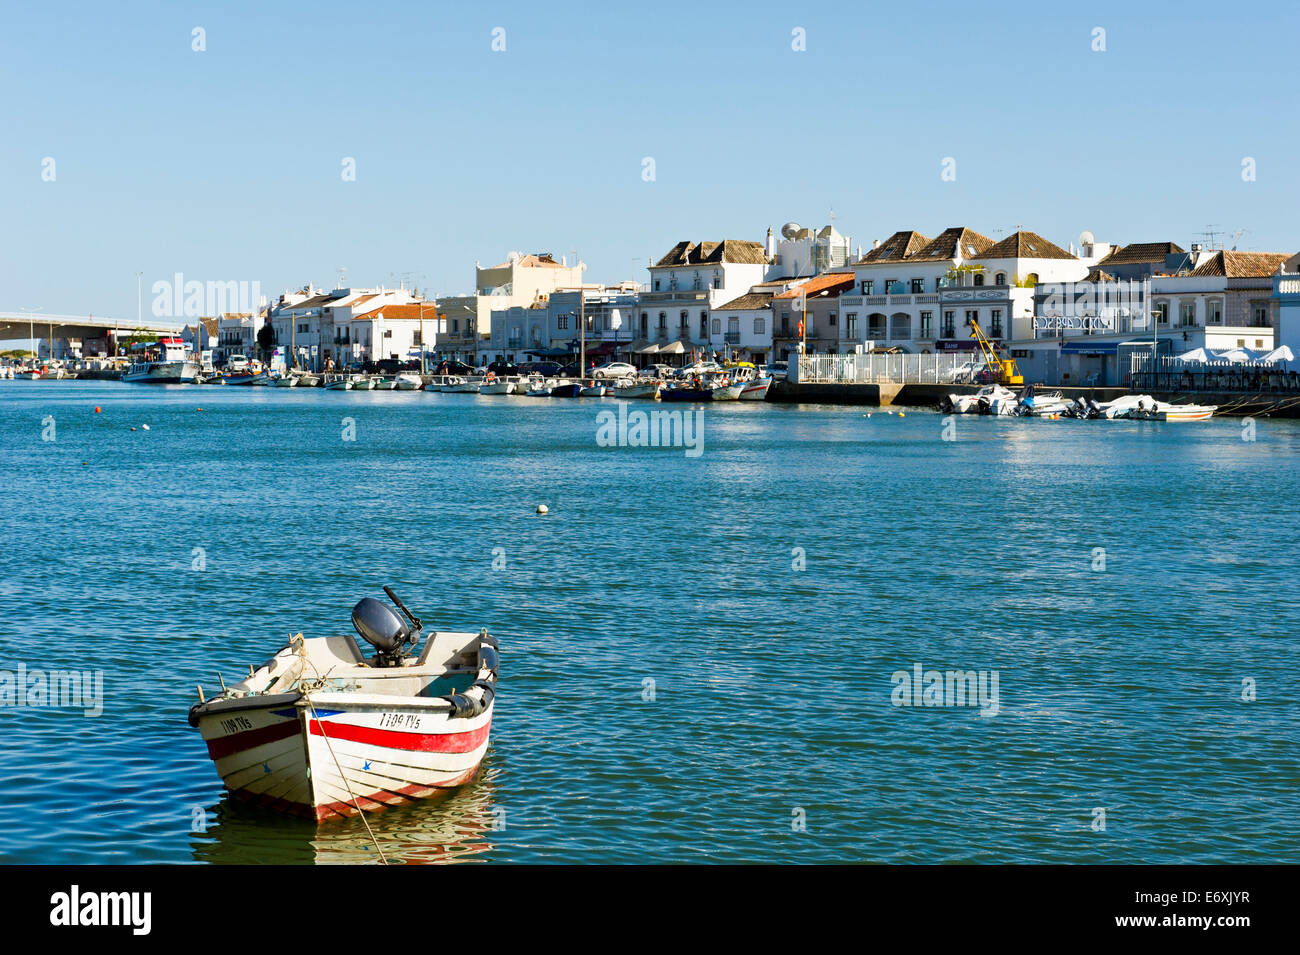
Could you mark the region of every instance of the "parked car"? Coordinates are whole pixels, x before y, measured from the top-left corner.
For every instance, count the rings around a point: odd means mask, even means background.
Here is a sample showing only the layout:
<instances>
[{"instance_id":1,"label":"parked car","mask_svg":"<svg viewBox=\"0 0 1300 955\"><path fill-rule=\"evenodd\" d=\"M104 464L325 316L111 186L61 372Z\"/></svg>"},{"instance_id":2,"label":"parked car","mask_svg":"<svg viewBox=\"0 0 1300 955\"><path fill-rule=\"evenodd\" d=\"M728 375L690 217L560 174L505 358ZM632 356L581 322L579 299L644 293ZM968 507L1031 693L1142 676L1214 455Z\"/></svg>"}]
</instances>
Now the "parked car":
<instances>
[{"instance_id":1,"label":"parked car","mask_svg":"<svg viewBox=\"0 0 1300 955\"><path fill-rule=\"evenodd\" d=\"M546 377L553 377L558 376L561 372L561 367L558 363L549 361L539 361L522 365L525 374L537 374Z\"/></svg>"},{"instance_id":2,"label":"parked car","mask_svg":"<svg viewBox=\"0 0 1300 955\"><path fill-rule=\"evenodd\" d=\"M599 379L631 377L636 375L636 368L630 363L614 361L594 368L591 373L591 377Z\"/></svg>"},{"instance_id":3,"label":"parked car","mask_svg":"<svg viewBox=\"0 0 1300 955\"><path fill-rule=\"evenodd\" d=\"M227 357L224 368L230 372L241 373L247 371L249 367L249 361L247 357L241 354L233 354Z\"/></svg>"}]
</instances>

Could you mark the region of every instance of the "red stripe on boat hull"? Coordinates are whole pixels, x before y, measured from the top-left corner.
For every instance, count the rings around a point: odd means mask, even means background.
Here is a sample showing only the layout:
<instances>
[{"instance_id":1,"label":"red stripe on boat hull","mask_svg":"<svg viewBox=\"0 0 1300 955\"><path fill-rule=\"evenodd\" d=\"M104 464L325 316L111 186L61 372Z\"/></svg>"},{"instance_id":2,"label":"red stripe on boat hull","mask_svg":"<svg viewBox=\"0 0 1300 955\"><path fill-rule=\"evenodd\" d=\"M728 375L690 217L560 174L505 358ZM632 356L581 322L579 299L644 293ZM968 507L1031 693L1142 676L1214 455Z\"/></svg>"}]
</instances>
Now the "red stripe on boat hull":
<instances>
[{"instance_id":1,"label":"red stripe on boat hull","mask_svg":"<svg viewBox=\"0 0 1300 955\"><path fill-rule=\"evenodd\" d=\"M252 748L285 739L298 733L301 727L296 719L287 721L206 741L209 755L214 760L224 758Z\"/></svg>"},{"instance_id":2,"label":"red stripe on boat hull","mask_svg":"<svg viewBox=\"0 0 1300 955\"><path fill-rule=\"evenodd\" d=\"M470 753L484 744L489 737L490 721L478 729L459 733L431 734L405 732L372 728L337 722L328 722L328 730L323 730L319 721L312 719L309 724L311 733L328 739L349 741L391 749L435 753Z\"/></svg>"},{"instance_id":3,"label":"red stripe on boat hull","mask_svg":"<svg viewBox=\"0 0 1300 955\"><path fill-rule=\"evenodd\" d=\"M411 784L392 790L384 790L357 795L356 804L350 800L317 805L315 811L317 822L358 814L357 803L365 811L378 811L437 794L445 790L466 784L473 779L478 769L477 765L462 774L438 786Z\"/></svg>"}]
</instances>

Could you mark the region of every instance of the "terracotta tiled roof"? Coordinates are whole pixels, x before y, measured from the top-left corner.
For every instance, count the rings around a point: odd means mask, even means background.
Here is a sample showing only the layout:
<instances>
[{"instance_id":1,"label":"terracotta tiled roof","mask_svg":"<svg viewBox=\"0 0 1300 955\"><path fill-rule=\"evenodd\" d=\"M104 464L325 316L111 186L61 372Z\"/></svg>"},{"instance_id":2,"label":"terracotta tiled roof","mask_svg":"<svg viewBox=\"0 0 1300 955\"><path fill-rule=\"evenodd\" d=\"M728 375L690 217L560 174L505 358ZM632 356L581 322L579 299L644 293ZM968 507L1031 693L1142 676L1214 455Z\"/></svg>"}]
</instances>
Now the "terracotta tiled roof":
<instances>
[{"instance_id":1,"label":"terracotta tiled roof","mask_svg":"<svg viewBox=\"0 0 1300 955\"><path fill-rule=\"evenodd\" d=\"M867 264L875 262L887 262L900 261L916 254L932 242L929 238L913 230L898 231L878 247L872 249L855 264Z\"/></svg>"},{"instance_id":2,"label":"terracotta tiled roof","mask_svg":"<svg viewBox=\"0 0 1300 955\"><path fill-rule=\"evenodd\" d=\"M1098 265L1105 266L1145 263L1164 263L1167 255L1185 253L1184 249L1172 242L1156 242L1154 243L1135 243L1113 249Z\"/></svg>"},{"instance_id":3,"label":"terracotta tiled roof","mask_svg":"<svg viewBox=\"0 0 1300 955\"><path fill-rule=\"evenodd\" d=\"M991 246L974 258L982 259L1073 259L1077 257L1035 233L1027 231L1020 231L1013 234Z\"/></svg>"},{"instance_id":4,"label":"terracotta tiled roof","mask_svg":"<svg viewBox=\"0 0 1300 955\"><path fill-rule=\"evenodd\" d=\"M382 314L385 319L417 319L421 317L421 308L423 308L423 316L426 320L430 320L440 315L445 315L445 311L441 311L434 302L425 302L422 307L420 303L394 304L387 304L373 307L360 314L353 315L353 320L369 320Z\"/></svg>"},{"instance_id":5,"label":"terracotta tiled roof","mask_svg":"<svg viewBox=\"0 0 1300 955\"><path fill-rule=\"evenodd\" d=\"M766 265L768 261L765 249L761 243L745 240L726 239L719 242L709 242L693 243L689 241L680 242L652 267L665 267L730 263Z\"/></svg>"},{"instance_id":6,"label":"terracotta tiled roof","mask_svg":"<svg viewBox=\"0 0 1300 955\"><path fill-rule=\"evenodd\" d=\"M802 293L811 297L820 293L825 292L837 294L852 288L856 277L850 272L828 272L818 276L774 296L775 300L792 299Z\"/></svg>"},{"instance_id":7,"label":"terracotta tiled roof","mask_svg":"<svg viewBox=\"0 0 1300 955\"><path fill-rule=\"evenodd\" d=\"M1099 268L1092 268L1083 281L1093 283L1100 282L1112 282L1116 280L1114 275L1106 272Z\"/></svg>"},{"instance_id":8,"label":"terracotta tiled roof","mask_svg":"<svg viewBox=\"0 0 1300 955\"><path fill-rule=\"evenodd\" d=\"M768 292L756 292L751 291L711 310L717 312L731 310L735 311L756 309L769 307L773 298L773 294Z\"/></svg>"},{"instance_id":9,"label":"terracotta tiled roof","mask_svg":"<svg viewBox=\"0 0 1300 955\"><path fill-rule=\"evenodd\" d=\"M1191 272L1191 276L1224 276L1231 278L1267 277L1275 273L1280 264L1290 258L1290 253L1239 252L1228 250L1216 251L1212 256Z\"/></svg>"},{"instance_id":10,"label":"terracotta tiled roof","mask_svg":"<svg viewBox=\"0 0 1300 955\"><path fill-rule=\"evenodd\" d=\"M993 240L974 231L963 227L953 227L946 230L911 257L909 261L938 261L957 259L958 247L962 259L973 258L993 245Z\"/></svg>"},{"instance_id":11,"label":"terracotta tiled roof","mask_svg":"<svg viewBox=\"0 0 1300 955\"><path fill-rule=\"evenodd\" d=\"M567 267L556 262L550 254L530 254L522 256L513 263L507 261L491 267L495 269L510 268L512 264L519 267L562 268Z\"/></svg>"}]
</instances>

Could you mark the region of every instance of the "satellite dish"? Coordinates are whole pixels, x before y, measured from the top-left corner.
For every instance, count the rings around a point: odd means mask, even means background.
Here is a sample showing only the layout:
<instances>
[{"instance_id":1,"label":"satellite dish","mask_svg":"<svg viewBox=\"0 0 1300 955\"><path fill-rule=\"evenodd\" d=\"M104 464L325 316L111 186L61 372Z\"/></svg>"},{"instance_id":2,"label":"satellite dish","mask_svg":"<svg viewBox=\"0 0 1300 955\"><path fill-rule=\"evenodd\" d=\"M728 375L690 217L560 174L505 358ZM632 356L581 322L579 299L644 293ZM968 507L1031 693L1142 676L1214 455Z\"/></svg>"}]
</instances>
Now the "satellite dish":
<instances>
[{"instance_id":1,"label":"satellite dish","mask_svg":"<svg viewBox=\"0 0 1300 955\"><path fill-rule=\"evenodd\" d=\"M1081 245L1088 246L1095 244L1095 236L1091 231L1085 230L1079 234L1079 241Z\"/></svg>"},{"instance_id":2,"label":"satellite dish","mask_svg":"<svg viewBox=\"0 0 1300 955\"><path fill-rule=\"evenodd\" d=\"M782 236L787 239L794 239L801 228L796 222L788 222L780 228Z\"/></svg>"}]
</instances>

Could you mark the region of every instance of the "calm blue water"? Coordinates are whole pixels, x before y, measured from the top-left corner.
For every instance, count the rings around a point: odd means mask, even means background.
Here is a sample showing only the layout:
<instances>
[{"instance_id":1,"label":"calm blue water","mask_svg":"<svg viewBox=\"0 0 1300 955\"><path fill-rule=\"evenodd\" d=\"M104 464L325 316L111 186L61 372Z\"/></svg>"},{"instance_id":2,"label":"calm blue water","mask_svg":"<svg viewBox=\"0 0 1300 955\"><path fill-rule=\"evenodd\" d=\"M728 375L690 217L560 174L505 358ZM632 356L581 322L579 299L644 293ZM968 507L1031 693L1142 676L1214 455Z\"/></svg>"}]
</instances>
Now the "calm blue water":
<instances>
[{"instance_id":1,"label":"calm blue water","mask_svg":"<svg viewBox=\"0 0 1300 955\"><path fill-rule=\"evenodd\" d=\"M4 381L0 386L0 667L102 669L106 696L101 717L61 708L0 708L0 859L11 862L321 862L374 860L359 822L320 827L228 801L187 714L199 681L210 687L279 648L288 632L346 632L351 604L388 582L428 624L497 633L504 657L491 750L477 783L437 803L371 817L390 859L539 861L1290 862L1300 857L1300 704L1296 660L1300 425L1261 419L1250 443L1237 420L1176 424L957 419L957 441L943 442L941 416L915 409L900 417L865 408L721 404L704 409L704 450L598 447L595 414L610 402L420 394ZM998 671L1000 712L987 718L971 707L894 707L891 674L923 668ZM1106 831L1093 831L1094 808L1106 809ZM1257 700L1242 702L1243 679L1254 680ZM355 420L356 441L342 441L345 417Z\"/></svg>"}]
</instances>

